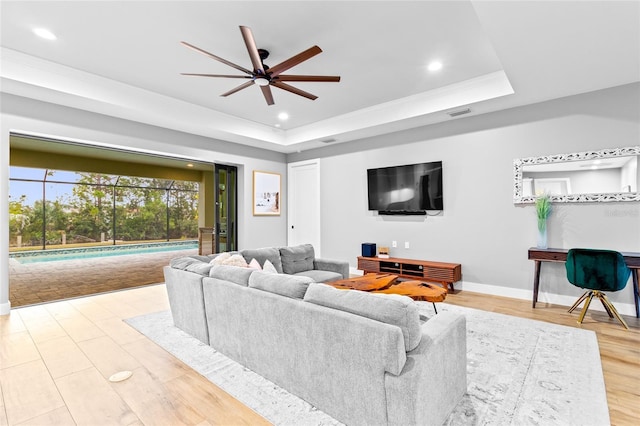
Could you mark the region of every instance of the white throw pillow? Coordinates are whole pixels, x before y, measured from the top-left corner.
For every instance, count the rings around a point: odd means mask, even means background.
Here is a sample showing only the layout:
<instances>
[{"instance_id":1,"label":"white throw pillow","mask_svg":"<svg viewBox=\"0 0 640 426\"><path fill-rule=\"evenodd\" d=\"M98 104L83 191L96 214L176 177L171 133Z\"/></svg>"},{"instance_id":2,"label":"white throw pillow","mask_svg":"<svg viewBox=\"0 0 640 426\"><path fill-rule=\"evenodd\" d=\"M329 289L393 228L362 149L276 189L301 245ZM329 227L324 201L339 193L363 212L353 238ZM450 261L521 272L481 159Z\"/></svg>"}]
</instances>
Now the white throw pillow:
<instances>
[{"instance_id":1,"label":"white throw pillow","mask_svg":"<svg viewBox=\"0 0 640 426\"><path fill-rule=\"evenodd\" d=\"M242 255L238 254L234 254L227 259L223 261L222 265L228 265L233 266L244 267L246 268L248 266L246 261Z\"/></svg>"},{"instance_id":2,"label":"white throw pillow","mask_svg":"<svg viewBox=\"0 0 640 426\"><path fill-rule=\"evenodd\" d=\"M253 259L252 259L248 265L249 268L252 269L258 270L262 270L262 268L257 260L255 258Z\"/></svg>"},{"instance_id":3,"label":"white throw pillow","mask_svg":"<svg viewBox=\"0 0 640 426\"><path fill-rule=\"evenodd\" d=\"M264 263L263 268L262 268L264 272L276 274L278 273L275 267L272 262L270 262L267 258Z\"/></svg>"},{"instance_id":4,"label":"white throw pillow","mask_svg":"<svg viewBox=\"0 0 640 426\"><path fill-rule=\"evenodd\" d=\"M223 252L211 260L209 263L213 265L219 265L223 264L223 262L231 257L231 254L228 252Z\"/></svg>"}]
</instances>

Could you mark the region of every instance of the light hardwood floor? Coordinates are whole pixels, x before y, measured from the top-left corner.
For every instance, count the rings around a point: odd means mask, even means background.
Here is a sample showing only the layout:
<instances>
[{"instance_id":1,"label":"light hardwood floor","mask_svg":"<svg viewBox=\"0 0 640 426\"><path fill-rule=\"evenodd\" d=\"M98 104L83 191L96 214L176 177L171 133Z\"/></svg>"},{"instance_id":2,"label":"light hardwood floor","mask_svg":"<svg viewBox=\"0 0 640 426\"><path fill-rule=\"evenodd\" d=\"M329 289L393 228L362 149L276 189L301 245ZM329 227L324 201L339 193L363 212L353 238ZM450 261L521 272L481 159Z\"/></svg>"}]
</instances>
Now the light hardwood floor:
<instances>
[{"instance_id":1,"label":"light hardwood floor","mask_svg":"<svg viewBox=\"0 0 640 426\"><path fill-rule=\"evenodd\" d=\"M269 424L265 420L124 323L122 319L169 308L164 285L155 285L82 298L16 309L10 315L0 317L0 425L117 424L175 425L182 424L205 425L252 425ZM631 328L628 332L602 313L589 313L582 327L595 331L598 337L612 425L637 425L640 419L640 320L625 316ZM530 307L530 302L466 292L457 292L446 297L449 303L576 327L577 314L567 314L566 307L540 304L535 310ZM112 374L122 370L133 370L133 376L124 382L112 383L107 380ZM576 362L580 362L580 354L576 354Z\"/></svg>"}]
</instances>

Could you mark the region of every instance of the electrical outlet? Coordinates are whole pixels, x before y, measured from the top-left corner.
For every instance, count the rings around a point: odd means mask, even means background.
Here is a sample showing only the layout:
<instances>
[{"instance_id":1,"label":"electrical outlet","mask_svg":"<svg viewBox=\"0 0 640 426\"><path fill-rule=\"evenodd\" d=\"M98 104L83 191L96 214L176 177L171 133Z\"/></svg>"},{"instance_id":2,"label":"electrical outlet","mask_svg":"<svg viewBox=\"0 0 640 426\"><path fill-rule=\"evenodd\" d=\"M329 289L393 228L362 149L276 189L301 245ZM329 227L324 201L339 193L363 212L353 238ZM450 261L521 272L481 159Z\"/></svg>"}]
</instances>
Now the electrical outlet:
<instances>
[{"instance_id":1,"label":"electrical outlet","mask_svg":"<svg viewBox=\"0 0 640 426\"><path fill-rule=\"evenodd\" d=\"M397 248L397 241L392 241L392 247Z\"/></svg>"},{"instance_id":2,"label":"electrical outlet","mask_svg":"<svg viewBox=\"0 0 640 426\"><path fill-rule=\"evenodd\" d=\"M407 240L405 243L405 249L409 249L410 248L410 244Z\"/></svg>"}]
</instances>

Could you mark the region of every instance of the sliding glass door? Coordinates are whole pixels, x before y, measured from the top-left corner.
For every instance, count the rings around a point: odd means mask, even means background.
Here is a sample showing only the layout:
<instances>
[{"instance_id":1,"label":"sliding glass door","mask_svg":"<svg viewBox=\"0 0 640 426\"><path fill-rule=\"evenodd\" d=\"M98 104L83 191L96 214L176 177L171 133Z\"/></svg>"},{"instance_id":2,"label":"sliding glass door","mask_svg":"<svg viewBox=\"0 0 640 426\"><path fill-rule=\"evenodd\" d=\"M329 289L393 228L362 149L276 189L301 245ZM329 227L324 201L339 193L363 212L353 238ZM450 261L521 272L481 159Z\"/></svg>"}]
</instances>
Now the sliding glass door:
<instances>
[{"instance_id":1,"label":"sliding glass door","mask_svg":"<svg viewBox=\"0 0 640 426\"><path fill-rule=\"evenodd\" d=\"M216 223L215 230L215 234L216 253L237 250L237 168L232 166L220 165L216 165L215 170L216 205L215 214L215 219Z\"/></svg>"}]
</instances>

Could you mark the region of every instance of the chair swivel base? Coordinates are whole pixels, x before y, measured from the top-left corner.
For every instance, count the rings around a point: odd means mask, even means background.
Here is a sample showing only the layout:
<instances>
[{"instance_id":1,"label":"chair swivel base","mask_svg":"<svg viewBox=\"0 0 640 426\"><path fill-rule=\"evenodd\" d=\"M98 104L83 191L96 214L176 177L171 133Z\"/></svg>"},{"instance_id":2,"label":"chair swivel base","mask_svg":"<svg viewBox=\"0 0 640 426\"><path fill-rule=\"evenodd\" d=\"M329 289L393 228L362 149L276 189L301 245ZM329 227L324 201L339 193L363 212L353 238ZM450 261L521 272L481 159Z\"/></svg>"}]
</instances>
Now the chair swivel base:
<instances>
[{"instance_id":1,"label":"chair swivel base","mask_svg":"<svg viewBox=\"0 0 640 426\"><path fill-rule=\"evenodd\" d=\"M581 325L593 297L598 297L610 318L617 318L627 330L628 326L624 320L619 314L615 307L609 300L605 294L598 290L589 290L584 293L571 307L568 312L570 313L574 311L582 302L586 300L585 304L581 311L579 318L577 322Z\"/></svg>"}]
</instances>

